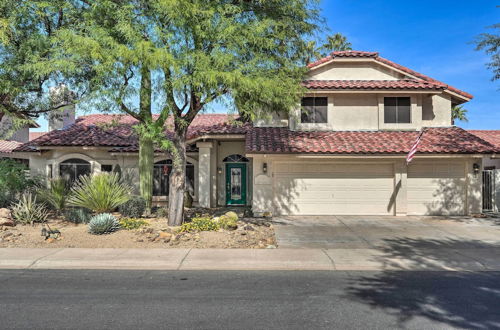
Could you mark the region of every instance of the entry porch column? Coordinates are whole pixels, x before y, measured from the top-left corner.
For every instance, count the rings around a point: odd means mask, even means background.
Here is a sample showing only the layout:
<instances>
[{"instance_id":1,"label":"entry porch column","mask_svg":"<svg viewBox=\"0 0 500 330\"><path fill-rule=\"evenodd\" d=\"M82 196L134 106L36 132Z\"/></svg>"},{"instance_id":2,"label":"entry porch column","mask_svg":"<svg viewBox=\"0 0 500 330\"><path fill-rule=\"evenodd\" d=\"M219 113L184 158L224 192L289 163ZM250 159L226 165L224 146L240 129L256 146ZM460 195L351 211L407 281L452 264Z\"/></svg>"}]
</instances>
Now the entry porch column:
<instances>
[{"instance_id":1,"label":"entry porch column","mask_svg":"<svg viewBox=\"0 0 500 330\"><path fill-rule=\"evenodd\" d=\"M198 198L199 206L202 207L209 208L211 199L211 184L210 180L211 176L211 149L213 146L213 142L199 142L195 145L199 148L198 176Z\"/></svg>"}]
</instances>

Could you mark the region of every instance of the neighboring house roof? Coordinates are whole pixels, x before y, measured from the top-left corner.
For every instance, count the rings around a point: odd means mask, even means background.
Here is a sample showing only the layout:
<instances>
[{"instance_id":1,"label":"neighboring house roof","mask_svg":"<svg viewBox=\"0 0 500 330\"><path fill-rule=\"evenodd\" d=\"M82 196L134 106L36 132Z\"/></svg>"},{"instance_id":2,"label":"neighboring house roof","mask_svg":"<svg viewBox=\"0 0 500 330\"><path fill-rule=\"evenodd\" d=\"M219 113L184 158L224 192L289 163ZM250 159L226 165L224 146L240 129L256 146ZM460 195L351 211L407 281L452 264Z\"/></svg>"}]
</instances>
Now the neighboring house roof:
<instances>
[{"instance_id":1,"label":"neighboring house roof","mask_svg":"<svg viewBox=\"0 0 500 330\"><path fill-rule=\"evenodd\" d=\"M500 149L500 130L469 130L467 131L471 133L486 141Z\"/></svg>"},{"instance_id":2,"label":"neighboring house roof","mask_svg":"<svg viewBox=\"0 0 500 330\"><path fill-rule=\"evenodd\" d=\"M303 86L309 89L314 89L341 90L345 89L370 90L392 90L390 89L399 90L443 90L444 86L429 82L406 79L404 80L307 80L303 82Z\"/></svg>"},{"instance_id":3,"label":"neighboring house roof","mask_svg":"<svg viewBox=\"0 0 500 330\"><path fill-rule=\"evenodd\" d=\"M308 64L308 68L313 69L319 66L329 62L337 58L370 58L378 62L386 65L429 83L431 83L439 86L463 97L467 99L472 99L473 95L460 90L456 88L439 81L403 66L384 58L380 57L378 52L352 51L336 51L338 52L333 52L329 55L314 62Z\"/></svg>"},{"instance_id":4,"label":"neighboring house roof","mask_svg":"<svg viewBox=\"0 0 500 330\"><path fill-rule=\"evenodd\" d=\"M29 132L29 141L31 141L38 138L39 137L47 133L48 132Z\"/></svg>"},{"instance_id":5,"label":"neighboring house roof","mask_svg":"<svg viewBox=\"0 0 500 330\"><path fill-rule=\"evenodd\" d=\"M413 131L292 131L287 128L279 128L273 127L265 128L254 128L247 134L246 149L247 153L306 153L329 154L407 154L414 144L419 132ZM427 128L418 147L418 153L429 154L441 153L454 154L494 153L499 148L458 127L449 128Z\"/></svg>"},{"instance_id":6,"label":"neighboring house roof","mask_svg":"<svg viewBox=\"0 0 500 330\"><path fill-rule=\"evenodd\" d=\"M23 144L23 143L16 141L14 141L0 140L0 153L9 153L14 152L12 151Z\"/></svg>"},{"instance_id":7,"label":"neighboring house roof","mask_svg":"<svg viewBox=\"0 0 500 330\"><path fill-rule=\"evenodd\" d=\"M19 147L14 151L21 151L25 152L36 151L45 148L65 146L74 146L115 147L110 151L117 152L134 152L138 151L138 139L132 127L139 122L134 118L127 115L115 115L97 114L79 117L75 123L61 130L55 130L43 135L42 136ZM228 134L244 134L249 124L242 124L237 122L237 117L224 114L200 114L194 120L188 130L187 137L188 140L207 135ZM172 118L168 118L166 126L166 132L168 136L172 134L171 128L173 124Z\"/></svg>"}]
</instances>

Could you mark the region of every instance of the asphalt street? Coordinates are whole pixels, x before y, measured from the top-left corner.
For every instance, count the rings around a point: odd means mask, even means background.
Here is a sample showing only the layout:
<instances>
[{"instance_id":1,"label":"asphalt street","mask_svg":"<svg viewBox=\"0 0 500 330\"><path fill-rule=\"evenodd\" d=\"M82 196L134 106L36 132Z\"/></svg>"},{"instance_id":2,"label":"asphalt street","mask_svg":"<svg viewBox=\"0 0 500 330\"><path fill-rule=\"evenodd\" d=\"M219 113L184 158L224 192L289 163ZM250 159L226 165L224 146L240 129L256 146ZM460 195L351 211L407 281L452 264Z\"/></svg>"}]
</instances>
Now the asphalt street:
<instances>
[{"instance_id":1,"label":"asphalt street","mask_svg":"<svg viewBox=\"0 0 500 330\"><path fill-rule=\"evenodd\" d=\"M432 329L453 328L500 329L500 272L415 272L389 271L385 272L233 271L162 271L46 270L0 270L0 329L276 329L386 329L391 328Z\"/></svg>"}]
</instances>

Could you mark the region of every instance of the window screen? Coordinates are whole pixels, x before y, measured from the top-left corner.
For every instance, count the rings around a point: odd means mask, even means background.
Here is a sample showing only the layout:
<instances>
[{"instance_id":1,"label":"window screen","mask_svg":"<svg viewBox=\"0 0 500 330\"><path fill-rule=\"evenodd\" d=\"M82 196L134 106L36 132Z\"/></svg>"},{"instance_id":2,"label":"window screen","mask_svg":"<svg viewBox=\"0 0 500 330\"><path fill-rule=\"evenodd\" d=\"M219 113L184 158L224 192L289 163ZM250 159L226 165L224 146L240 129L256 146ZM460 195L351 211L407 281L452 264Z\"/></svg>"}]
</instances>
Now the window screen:
<instances>
[{"instance_id":1,"label":"window screen","mask_svg":"<svg viewBox=\"0 0 500 330\"><path fill-rule=\"evenodd\" d=\"M411 123L411 104L410 97L384 97L384 123Z\"/></svg>"},{"instance_id":2,"label":"window screen","mask_svg":"<svg viewBox=\"0 0 500 330\"><path fill-rule=\"evenodd\" d=\"M306 97L302 98L301 107L301 123L327 123L328 121L327 115L328 109L328 97Z\"/></svg>"}]
</instances>

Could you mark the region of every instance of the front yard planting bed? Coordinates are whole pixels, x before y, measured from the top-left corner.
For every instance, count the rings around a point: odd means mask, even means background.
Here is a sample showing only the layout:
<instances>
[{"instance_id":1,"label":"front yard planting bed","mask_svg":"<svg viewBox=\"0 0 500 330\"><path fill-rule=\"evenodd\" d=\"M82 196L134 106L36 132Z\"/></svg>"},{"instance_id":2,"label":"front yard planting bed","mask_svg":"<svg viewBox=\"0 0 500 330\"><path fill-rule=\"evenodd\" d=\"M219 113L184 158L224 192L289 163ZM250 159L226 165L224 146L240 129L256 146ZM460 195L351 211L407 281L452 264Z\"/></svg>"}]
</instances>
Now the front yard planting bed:
<instances>
[{"instance_id":1,"label":"front yard planting bed","mask_svg":"<svg viewBox=\"0 0 500 330\"><path fill-rule=\"evenodd\" d=\"M47 222L52 230L58 229L62 235L58 238L50 238L46 240L41 234L42 228L47 228L44 224L26 225L18 225L14 227L4 226L0 227L0 248L7 248L148 248L275 248L276 244L273 226L267 221L263 219L247 218L242 218L238 220L236 229L232 230L220 229L216 231L179 232L179 227L168 227L166 218L141 218L148 224L136 229L130 230L122 229L103 235L93 235L88 233L88 224L76 224L66 221L61 218L52 217Z\"/></svg>"}]
</instances>

